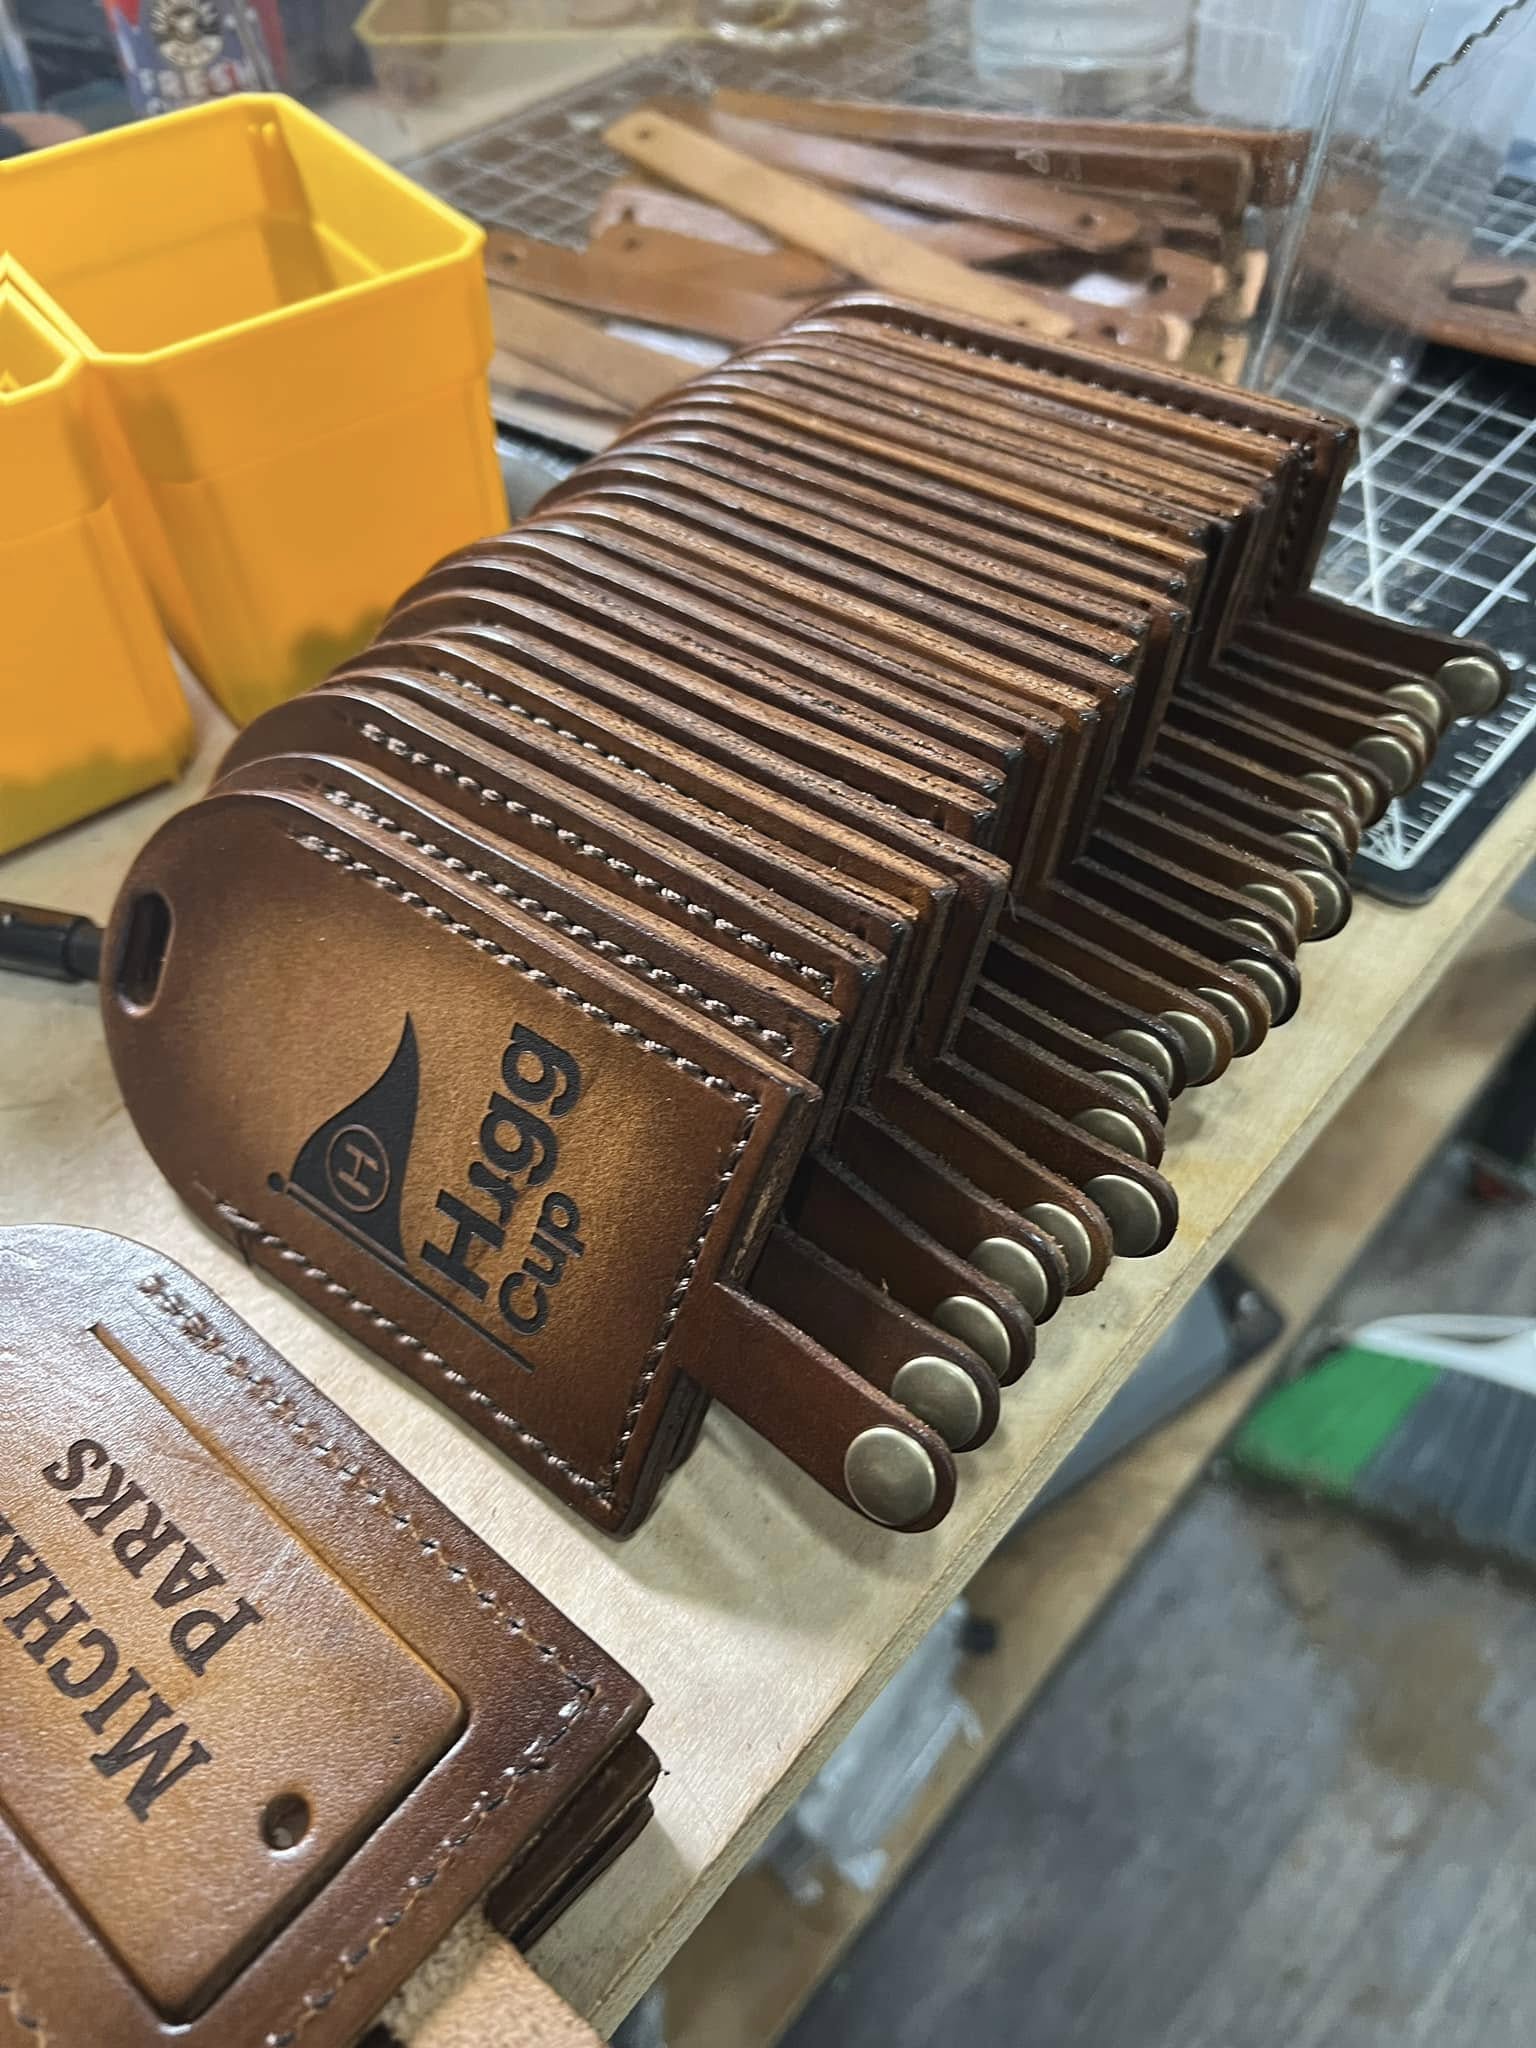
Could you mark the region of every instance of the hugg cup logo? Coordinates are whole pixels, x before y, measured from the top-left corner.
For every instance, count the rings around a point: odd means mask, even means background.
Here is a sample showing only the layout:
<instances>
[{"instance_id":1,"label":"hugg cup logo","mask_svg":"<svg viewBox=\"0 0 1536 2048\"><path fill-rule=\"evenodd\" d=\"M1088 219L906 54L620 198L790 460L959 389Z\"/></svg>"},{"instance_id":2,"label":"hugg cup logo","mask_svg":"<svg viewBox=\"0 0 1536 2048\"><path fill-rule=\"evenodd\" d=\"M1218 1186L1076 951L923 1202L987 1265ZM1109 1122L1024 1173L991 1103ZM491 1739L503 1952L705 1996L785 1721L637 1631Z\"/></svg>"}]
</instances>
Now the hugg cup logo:
<instances>
[{"instance_id":1,"label":"hugg cup logo","mask_svg":"<svg viewBox=\"0 0 1536 2048\"><path fill-rule=\"evenodd\" d=\"M343 1207L358 1213L370 1212L381 1204L389 1190L391 1175L388 1158L377 1135L362 1124L350 1124L337 1133L327 1148L326 1179L333 1196Z\"/></svg>"},{"instance_id":2,"label":"hugg cup logo","mask_svg":"<svg viewBox=\"0 0 1536 2048\"><path fill-rule=\"evenodd\" d=\"M418 1255L448 1285L480 1304L490 1299L491 1283L474 1262L503 1252L515 1212L528 1194L549 1186L559 1167L559 1142L555 1126L575 1109L583 1093L580 1069L573 1057L522 1025L515 1027L501 1063L501 1088L492 1095L478 1133L479 1155L468 1164L466 1194L445 1188L438 1193L436 1207L452 1230L446 1244L428 1239ZM538 1217L525 1258L495 1288L496 1311L511 1331L522 1337L535 1335L548 1321L552 1293L563 1277L569 1259L583 1256L578 1205L565 1193L550 1192L541 1196Z\"/></svg>"},{"instance_id":3,"label":"hugg cup logo","mask_svg":"<svg viewBox=\"0 0 1536 2048\"><path fill-rule=\"evenodd\" d=\"M407 1018L396 1052L377 1083L318 1128L301 1148L289 1177L272 1175L268 1184L320 1216L491 1341L525 1370L535 1368L520 1346L545 1328L570 1265L586 1253L577 1201L558 1186L561 1129L583 1099L583 1077L575 1056L521 1023L510 1032L461 1183L438 1189L432 1224L408 1249L402 1234L401 1199L415 1126L419 1091L419 1054L413 1021Z\"/></svg>"}]
</instances>

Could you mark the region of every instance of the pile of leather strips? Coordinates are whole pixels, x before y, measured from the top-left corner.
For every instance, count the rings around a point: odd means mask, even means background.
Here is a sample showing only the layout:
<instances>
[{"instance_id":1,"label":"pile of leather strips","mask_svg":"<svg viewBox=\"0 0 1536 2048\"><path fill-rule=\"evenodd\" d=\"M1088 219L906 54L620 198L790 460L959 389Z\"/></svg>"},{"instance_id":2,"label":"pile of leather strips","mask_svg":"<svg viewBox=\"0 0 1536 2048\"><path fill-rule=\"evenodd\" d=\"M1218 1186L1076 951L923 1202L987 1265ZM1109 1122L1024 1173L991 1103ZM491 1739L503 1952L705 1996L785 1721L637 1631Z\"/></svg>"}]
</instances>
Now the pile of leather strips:
<instances>
[{"instance_id":1,"label":"pile of leather strips","mask_svg":"<svg viewBox=\"0 0 1536 2048\"><path fill-rule=\"evenodd\" d=\"M656 102L623 114L603 139L627 164L596 206L583 248L568 248L488 219L486 266L497 347L491 371L495 410L508 423L592 450L607 446L627 415L735 347L767 338L826 293L868 286L1052 338L1113 346L1237 382L1273 246L1295 198L1313 139L1307 131L1031 118L929 107L786 97L719 89L708 100Z\"/></svg>"}]
</instances>

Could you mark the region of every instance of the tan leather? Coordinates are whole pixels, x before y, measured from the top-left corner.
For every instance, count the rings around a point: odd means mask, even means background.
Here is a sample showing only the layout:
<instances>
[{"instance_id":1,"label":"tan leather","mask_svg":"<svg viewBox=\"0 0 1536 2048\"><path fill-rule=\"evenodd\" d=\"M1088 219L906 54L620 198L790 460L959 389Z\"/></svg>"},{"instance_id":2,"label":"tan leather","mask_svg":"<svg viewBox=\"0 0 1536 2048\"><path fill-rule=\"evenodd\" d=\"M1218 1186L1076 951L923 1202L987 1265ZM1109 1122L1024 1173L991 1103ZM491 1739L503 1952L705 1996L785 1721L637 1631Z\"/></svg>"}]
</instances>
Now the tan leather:
<instances>
[{"instance_id":1,"label":"tan leather","mask_svg":"<svg viewBox=\"0 0 1536 2048\"><path fill-rule=\"evenodd\" d=\"M140 2048L174 2039L201 2048L247 2040L332 2048L353 2040L415 1964L500 1873L538 1845L537 1890L546 1900L573 1880L611 1826L580 1794L624 1755L625 1795L609 1812L641 1808L655 1765L634 1733L648 1703L639 1688L185 1272L151 1252L99 1233L48 1226L0 1231L0 1377L8 1423L0 1444L0 1652L8 1707L0 1727L0 1974L10 2015L51 2048Z\"/></svg>"},{"instance_id":2,"label":"tan leather","mask_svg":"<svg viewBox=\"0 0 1536 2048\"><path fill-rule=\"evenodd\" d=\"M590 251L613 263L754 289L800 302L850 282L835 266L799 250L776 247L770 237L717 206L630 175L609 186L590 223ZM1039 277L1044 302L1071 319L1074 332L1093 341L1095 319L1102 321L1107 310L1090 299L1045 289L1062 273L1062 246L1050 237L980 221L928 215L874 196L851 194L854 204L873 219L918 243L969 264L999 267L1022 277ZM1164 322L1177 327L1197 320L1230 286L1221 264L1169 245L1129 248L1112 259L1083 257L1081 264L1098 266L1110 261L1125 293L1129 323L1113 322L1120 346L1167 345Z\"/></svg>"},{"instance_id":3,"label":"tan leather","mask_svg":"<svg viewBox=\"0 0 1536 2048\"><path fill-rule=\"evenodd\" d=\"M1483 263L1468 260L1460 265L1448 288L1430 292L1427 309L1419 313L1418 323L1428 340L1527 365L1536 363L1536 289L1536 273L1529 264Z\"/></svg>"},{"instance_id":4,"label":"tan leather","mask_svg":"<svg viewBox=\"0 0 1536 2048\"><path fill-rule=\"evenodd\" d=\"M615 126L615 144L654 174L621 178L593 214L585 252L551 251L528 266L526 282L554 298L630 313L678 330L747 339L787 319L794 303L862 278L954 308L1159 361L1198 360L1225 376L1266 277L1264 256L1243 246L1247 207L1289 203L1311 147L1309 134L1167 124L1021 119L901 105L866 105L720 90L706 101L657 101ZM1519 325L1518 316L1485 307L1519 293L1519 279L1471 280L1482 318ZM1104 304L1104 273L1117 283L1113 306Z\"/></svg>"},{"instance_id":5,"label":"tan leather","mask_svg":"<svg viewBox=\"0 0 1536 2048\"><path fill-rule=\"evenodd\" d=\"M800 251L779 249L769 235L722 208L631 173L610 185L592 218L591 233L595 242L634 226L641 233L685 235L712 249L789 258L796 266L796 291L808 273L819 280L809 291L846 285L849 280L838 266ZM874 219L899 229L907 236L967 263L1011 262L1057 253L1060 246L1046 237L998 228L987 223L944 220L855 195L855 202Z\"/></svg>"},{"instance_id":6,"label":"tan leather","mask_svg":"<svg viewBox=\"0 0 1536 2048\"><path fill-rule=\"evenodd\" d=\"M628 1521L695 1335L693 1325L709 1280L749 1253L778 1158L787 1168L818 1095L774 1059L656 989L664 1029L601 955L534 912L498 900L439 860L424 871L388 836L290 797L217 794L161 831L130 874L108 944L116 958L140 900L153 893L171 904L176 931L154 1004L140 1012L109 987L104 1006L108 1035L140 1133L210 1226L321 1306L346 1287L352 1325L556 1489L613 1529ZM310 948L323 948L333 1028L317 1034L307 1007L274 1020L261 991ZM272 1077L236 1129L229 1119L225 1077L233 1068ZM217 890L204 887L203 835L215 813L228 868ZM205 1028L204 989L220 988L225 1012L215 1043ZM216 1163L204 1157L208 1121L225 1126ZM343 929L333 930L332 901L339 885L348 904Z\"/></svg>"},{"instance_id":7,"label":"tan leather","mask_svg":"<svg viewBox=\"0 0 1536 2048\"><path fill-rule=\"evenodd\" d=\"M745 290L777 300L806 298L828 290L841 281L836 269L817 258L792 250L731 249L720 242L672 228L644 225L623 212L624 202L609 200L607 227L594 220L587 254L626 272ZM779 325L787 310L780 304Z\"/></svg>"},{"instance_id":8,"label":"tan leather","mask_svg":"<svg viewBox=\"0 0 1536 2048\"><path fill-rule=\"evenodd\" d=\"M1054 248L1095 255L1134 244L1142 230L1139 216L1103 196L1021 175L1013 161L956 168L732 116L715 105L705 111L667 102L658 112L708 132L759 162L809 174L825 186L852 191L881 228L894 228L920 249L971 258L980 224L985 254L1010 256ZM781 327L793 309L780 294L807 297L840 281L833 265L796 248L710 260L708 243L670 248L610 209L606 233L596 220L586 251L571 251L492 229L486 256L491 277L554 300L737 343L763 337ZM1189 346L1191 328L1171 307L1144 300L1110 307L1033 279L1012 288L1064 323L1059 331L1177 359ZM1231 151L1224 158L1132 157L1156 179L1160 163L1171 179L1228 174L1221 197L1229 202L1234 178L1244 176L1243 158ZM1101 151L1095 167L1108 173L1126 169L1120 152ZM961 218L927 224L913 203Z\"/></svg>"},{"instance_id":9,"label":"tan leather","mask_svg":"<svg viewBox=\"0 0 1536 2048\"><path fill-rule=\"evenodd\" d=\"M968 270L964 264L882 225L808 181L762 163L686 125L649 111L622 116L603 136L610 147L683 188L724 205L795 247L823 257L856 276L885 288L932 294L936 299L1040 334L1057 335L1070 330L1071 323L1015 285Z\"/></svg>"},{"instance_id":10,"label":"tan leather","mask_svg":"<svg viewBox=\"0 0 1536 2048\"><path fill-rule=\"evenodd\" d=\"M599 247L580 252L503 229L493 229L487 236L486 264L491 283L605 316L615 316L736 344L776 333L791 310L779 299L761 292L611 263Z\"/></svg>"},{"instance_id":11,"label":"tan leather","mask_svg":"<svg viewBox=\"0 0 1536 2048\"><path fill-rule=\"evenodd\" d=\"M656 405L515 531L459 549L405 593L378 643L240 738L212 795L166 827L136 865L109 934L104 1014L130 1110L157 1160L212 1228L440 1397L602 1529L633 1527L720 1398L831 1492L914 1532L940 1518L1035 1348L1035 1327L1122 1257L1155 1254L1176 1227L1176 1193L1161 1170L1169 1101L1259 1050L1302 999L1301 949L1346 922L1345 866L1400 760L1428 762L1446 642L1372 627L1311 597L1306 582L1353 443L1341 421L1001 326L859 292L819 307ZM492 1901L498 1926L525 1939L546 1901L613 1852L644 1806L644 1768L614 1757L584 1794L577 1862L528 1844ZM692 288L682 233L716 231L694 203L660 209L664 291ZM894 1396L939 1380L948 1444ZM738 279L775 253L737 235ZM1158 204L1185 223L1204 209L1176 192ZM979 136L966 177L994 175Z\"/></svg>"},{"instance_id":12,"label":"tan leather","mask_svg":"<svg viewBox=\"0 0 1536 2048\"><path fill-rule=\"evenodd\" d=\"M973 217L1055 239L1064 246L1096 254L1117 250L1138 238L1137 216L1121 205L1089 201L1012 172L934 164L887 147L791 129L728 112L718 98L696 119L710 134L759 161L813 177L836 188L846 188L942 214ZM695 119L690 110L667 102L665 111L674 118Z\"/></svg>"},{"instance_id":13,"label":"tan leather","mask_svg":"<svg viewBox=\"0 0 1536 2048\"><path fill-rule=\"evenodd\" d=\"M40 1671L24 1709L0 1728L0 1774L7 1811L153 2005L172 2018L201 2011L272 1925L279 1925L455 1739L461 1717L454 1692L328 1570L139 1376L154 1367L134 1303L108 1304L90 1328L38 1315L25 1353L7 1364L7 1568L0 1568L0 1614ZM297 1790L314 1816L301 1845L278 1858L261 1836L269 1803ZM322 1658L330 1703L317 1724L311 1687ZM133 1865L140 1881L127 1887L111 1875ZM59 1707L41 1687L44 1675L70 1706Z\"/></svg>"},{"instance_id":14,"label":"tan leather","mask_svg":"<svg viewBox=\"0 0 1536 2048\"><path fill-rule=\"evenodd\" d=\"M905 147L967 155L978 150L1026 156L1033 147L1085 152L1101 146L1116 149L1240 152L1253 166L1252 198L1259 205L1281 204L1292 196L1313 139L1307 131L1177 123L1030 117L908 105L884 105L720 90L711 103L725 113L821 134L841 135Z\"/></svg>"},{"instance_id":15,"label":"tan leather","mask_svg":"<svg viewBox=\"0 0 1536 2048\"><path fill-rule=\"evenodd\" d=\"M692 369L687 357L609 334L600 325L546 304L536 296L496 284L490 297L497 346L571 380L601 401L626 411L649 402L681 383Z\"/></svg>"}]
</instances>

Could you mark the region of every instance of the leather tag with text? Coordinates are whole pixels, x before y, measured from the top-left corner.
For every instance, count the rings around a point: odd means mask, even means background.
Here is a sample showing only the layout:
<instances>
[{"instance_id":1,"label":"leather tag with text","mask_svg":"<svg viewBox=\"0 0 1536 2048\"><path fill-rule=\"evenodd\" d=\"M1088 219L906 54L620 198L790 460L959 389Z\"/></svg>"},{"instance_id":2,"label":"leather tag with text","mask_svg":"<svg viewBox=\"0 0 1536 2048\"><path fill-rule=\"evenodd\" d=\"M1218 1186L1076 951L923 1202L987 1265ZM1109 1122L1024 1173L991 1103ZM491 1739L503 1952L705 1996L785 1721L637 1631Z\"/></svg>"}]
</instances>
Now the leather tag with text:
<instances>
[{"instance_id":1,"label":"leather tag with text","mask_svg":"<svg viewBox=\"0 0 1536 2048\"><path fill-rule=\"evenodd\" d=\"M138 857L114 918L108 954L130 953L140 905L163 903L171 930L152 993L104 987L105 1032L126 1104L157 1165L205 1222L441 1400L601 1527L622 1532L647 1506L695 1395L685 1375L704 1344L709 1283L744 1264L811 1129L820 1090L772 1055L582 943L530 903L500 899L463 872L299 792L218 792L169 821Z\"/></svg>"},{"instance_id":2,"label":"leather tag with text","mask_svg":"<svg viewBox=\"0 0 1536 2048\"><path fill-rule=\"evenodd\" d=\"M333 2010L367 2020L452 1917L475 1899L631 1730L644 1704L640 1691L186 1274L151 1253L93 1232L46 1228L0 1232L0 1896L0 2014L59 2048L159 2041L345 2041Z\"/></svg>"}]
</instances>

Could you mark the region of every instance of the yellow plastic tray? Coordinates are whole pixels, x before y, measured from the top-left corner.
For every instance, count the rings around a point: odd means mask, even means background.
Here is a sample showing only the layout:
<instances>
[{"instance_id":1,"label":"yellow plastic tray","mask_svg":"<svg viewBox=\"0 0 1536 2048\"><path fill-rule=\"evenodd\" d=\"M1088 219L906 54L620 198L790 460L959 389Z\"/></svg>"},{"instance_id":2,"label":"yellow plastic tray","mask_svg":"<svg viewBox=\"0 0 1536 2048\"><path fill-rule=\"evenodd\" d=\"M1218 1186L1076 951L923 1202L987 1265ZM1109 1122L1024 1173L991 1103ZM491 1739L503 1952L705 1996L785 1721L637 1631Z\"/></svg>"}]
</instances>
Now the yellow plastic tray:
<instances>
[{"instance_id":1,"label":"yellow plastic tray","mask_svg":"<svg viewBox=\"0 0 1536 2048\"><path fill-rule=\"evenodd\" d=\"M316 679L366 640L395 596L441 555L507 523L486 387L492 345L480 230L285 97L249 94L142 123L0 164L0 235L56 321L103 379L123 438L105 459L137 470L119 480L134 523L134 542L174 640L213 693L240 722Z\"/></svg>"},{"instance_id":2,"label":"yellow plastic tray","mask_svg":"<svg viewBox=\"0 0 1536 2048\"><path fill-rule=\"evenodd\" d=\"M0 688L0 854L175 775L192 749L192 725L160 623L128 544L99 434L103 394L78 350L50 324L4 259L0 258Z\"/></svg>"}]
</instances>

